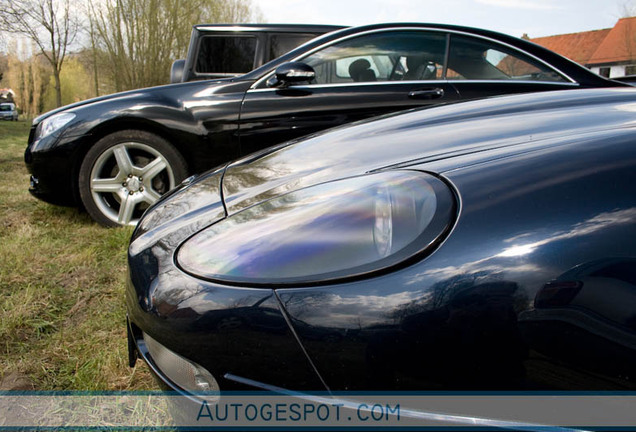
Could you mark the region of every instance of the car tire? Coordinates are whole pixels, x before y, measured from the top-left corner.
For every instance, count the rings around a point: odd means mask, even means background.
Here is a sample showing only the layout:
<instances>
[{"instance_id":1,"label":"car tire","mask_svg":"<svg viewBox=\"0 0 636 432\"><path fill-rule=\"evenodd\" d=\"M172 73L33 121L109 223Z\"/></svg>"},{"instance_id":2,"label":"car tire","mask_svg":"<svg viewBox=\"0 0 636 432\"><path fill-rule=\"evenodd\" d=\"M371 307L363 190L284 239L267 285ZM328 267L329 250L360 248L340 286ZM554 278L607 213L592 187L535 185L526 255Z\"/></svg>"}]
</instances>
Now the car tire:
<instances>
[{"instance_id":1,"label":"car tire","mask_svg":"<svg viewBox=\"0 0 636 432\"><path fill-rule=\"evenodd\" d=\"M96 142L88 151L81 164L78 180L79 194L85 209L94 220L105 226L135 226L142 213L163 194L177 185L187 174L187 165L182 155L166 140L152 133L138 130L123 130L108 135Z\"/></svg>"}]
</instances>

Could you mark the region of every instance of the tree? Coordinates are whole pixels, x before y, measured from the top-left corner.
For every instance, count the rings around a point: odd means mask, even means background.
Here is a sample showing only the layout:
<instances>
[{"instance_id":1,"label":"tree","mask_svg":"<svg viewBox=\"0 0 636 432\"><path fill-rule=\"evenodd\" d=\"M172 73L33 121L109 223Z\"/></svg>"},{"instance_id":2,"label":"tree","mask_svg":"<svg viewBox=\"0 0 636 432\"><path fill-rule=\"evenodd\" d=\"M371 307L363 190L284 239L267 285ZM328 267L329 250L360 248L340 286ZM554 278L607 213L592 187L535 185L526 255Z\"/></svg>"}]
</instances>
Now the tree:
<instances>
[{"instance_id":1,"label":"tree","mask_svg":"<svg viewBox=\"0 0 636 432\"><path fill-rule=\"evenodd\" d=\"M8 57L6 54L0 53L0 82L2 82L5 73L8 67Z\"/></svg>"},{"instance_id":2,"label":"tree","mask_svg":"<svg viewBox=\"0 0 636 432\"><path fill-rule=\"evenodd\" d=\"M88 6L90 19L88 31L94 48L95 62L100 64L100 71L107 72L117 91L163 84L167 83L170 67L173 60L183 57L187 49L192 25L203 22L245 22L259 17L259 13L254 11L249 0L107 0L103 2L94 2L89 0Z\"/></svg>"},{"instance_id":3,"label":"tree","mask_svg":"<svg viewBox=\"0 0 636 432\"><path fill-rule=\"evenodd\" d=\"M64 69L61 74L62 92L62 104L65 105L87 99L93 96L93 89L91 81L88 79L89 71L84 67L84 63L79 55L73 54L66 60ZM55 96L52 82L54 78L50 77L51 82L45 90L42 102L43 110L47 111L55 108Z\"/></svg>"},{"instance_id":4,"label":"tree","mask_svg":"<svg viewBox=\"0 0 636 432\"><path fill-rule=\"evenodd\" d=\"M44 98L51 73L49 63L41 56L26 56L24 53L30 51L30 47L24 46L19 46L18 41L13 40L8 44L7 55L7 68L4 74L2 84L14 90L15 94L13 100L27 117L32 117L42 112L44 108Z\"/></svg>"},{"instance_id":5,"label":"tree","mask_svg":"<svg viewBox=\"0 0 636 432\"><path fill-rule=\"evenodd\" d=\"M22 34L32 40L39 51L52 67L57 107L62 105L62 95L60 75L69 47L73 42L79 30L79 23L77 17L72 13L70 0L0 0L0 29L12 33Z\"/></svg>"}]
</instances>

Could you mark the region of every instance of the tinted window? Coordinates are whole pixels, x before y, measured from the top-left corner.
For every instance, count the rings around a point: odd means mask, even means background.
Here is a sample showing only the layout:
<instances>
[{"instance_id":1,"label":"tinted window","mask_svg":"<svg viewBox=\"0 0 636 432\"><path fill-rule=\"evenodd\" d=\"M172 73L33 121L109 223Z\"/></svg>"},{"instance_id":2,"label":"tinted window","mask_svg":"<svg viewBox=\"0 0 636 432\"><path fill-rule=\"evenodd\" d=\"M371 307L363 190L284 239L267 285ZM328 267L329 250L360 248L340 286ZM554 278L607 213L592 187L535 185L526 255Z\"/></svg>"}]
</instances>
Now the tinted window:
<instances>
[{"instance_id":1,"label":"tinted window","mask_svg":"<svg viewBox=\"0 0 636 432\"><path fill-rule=\"evenodd\" d=\"M206 36L201 39L195 71L199 73L245 73L253 70L257 39L252 36Z\"/></svg>"},{"instance_id":2,"label":"tinted window","mask_svg":"<svg viewBox=\"0 0 636 432\"><path fill-rule=\"evenodd\" d=\"M441 78L446 48L446 35L442 33L415 31L398 31L371 34L351 39L328 47L302 60L316 69L316 82L321 84L332 83L413 80L427 80Z\"/></svg>"},{"instance_id":3,"label":"tinted window","mask_svg":"<svg viewBox=\"0 0 636 432\"><path fill-rule=\"evenodd\" d=\"M316 37L314 34L275 34L270 36L270 41L269 58L265 60L268 61L274 59L288 52L306 42Z\"/></svg>"},{"instance_id":4,"label":"tinted window","mask_svg":"<svg viewBox=\"0 0 636 432\"><path fill-rule=\"evenodd\" d=\"M567 81L556 72L539 62L522 53L489 41L474 38L452 35L451 39L448 68L446 75L447 79L493 80L520 80L563 82Z\"/></svg>"}]
</instances>

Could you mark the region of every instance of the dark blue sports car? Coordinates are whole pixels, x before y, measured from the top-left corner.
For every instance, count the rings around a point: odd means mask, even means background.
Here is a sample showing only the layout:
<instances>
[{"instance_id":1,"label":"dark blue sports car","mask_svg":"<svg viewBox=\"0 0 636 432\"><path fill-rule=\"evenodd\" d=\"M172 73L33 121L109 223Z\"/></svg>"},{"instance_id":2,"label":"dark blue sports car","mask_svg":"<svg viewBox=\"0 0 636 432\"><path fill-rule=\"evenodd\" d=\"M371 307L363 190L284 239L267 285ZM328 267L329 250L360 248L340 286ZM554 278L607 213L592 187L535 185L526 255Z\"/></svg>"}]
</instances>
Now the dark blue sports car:
<instances>
[{"instance_id":1,"label":"dark blue sports car","mask_svg":"<svg viewBox=\"0 0 636 432\"><path fill-rule=\"evenodd\" d=\"M130 283L127 290L131 363L142 356L166 386L187 393L215 389L359 390L519 390L542 389L597 390L636 390L636 89L591 89L508 96L418 110L344 127L271 149L185 181L146 212L136 228L129 249Z\"/></svg>"}]
</instances>

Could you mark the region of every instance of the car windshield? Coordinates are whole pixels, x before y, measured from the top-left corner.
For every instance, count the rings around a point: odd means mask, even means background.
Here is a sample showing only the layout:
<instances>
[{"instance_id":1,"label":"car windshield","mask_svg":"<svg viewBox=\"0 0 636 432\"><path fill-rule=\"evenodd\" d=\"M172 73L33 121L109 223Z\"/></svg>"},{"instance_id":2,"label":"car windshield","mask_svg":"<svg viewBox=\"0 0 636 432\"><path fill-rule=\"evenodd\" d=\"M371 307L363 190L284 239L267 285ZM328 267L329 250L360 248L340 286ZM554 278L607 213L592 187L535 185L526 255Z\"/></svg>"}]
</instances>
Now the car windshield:
<instances>
[{"instance_id":1,"label":"car windshield","mask_svg":"<svg viewBox=\"0 0 636 432\"><path fill-rule=\"evenodd\" d=\"M5 104L1 105L0 106L0 111L11 111L13 110L11 105Z\"/></svg>"}]
</instances>

